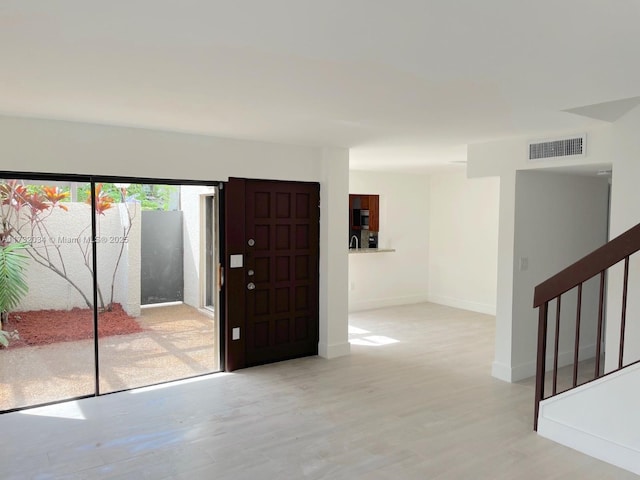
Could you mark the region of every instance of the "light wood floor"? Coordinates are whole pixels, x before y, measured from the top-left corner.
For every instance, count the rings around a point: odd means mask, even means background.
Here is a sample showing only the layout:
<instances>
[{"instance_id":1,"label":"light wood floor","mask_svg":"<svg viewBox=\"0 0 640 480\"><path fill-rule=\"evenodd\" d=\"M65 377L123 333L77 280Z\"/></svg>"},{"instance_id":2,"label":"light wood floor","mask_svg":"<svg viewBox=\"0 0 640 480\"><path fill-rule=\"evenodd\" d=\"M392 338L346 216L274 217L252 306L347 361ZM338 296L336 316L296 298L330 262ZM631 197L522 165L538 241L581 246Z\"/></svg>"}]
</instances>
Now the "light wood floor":
<instances>
[{"instance_id":1,"label":"light wood floor","mask_svg":"<svg viewBox=\"0 0 640 480\"><path fill-rule=\"evenodd\" d=\"M494 318L428 303L352 314L350 321L353 328L352 356L329 360L313 357L244 370L233 374L220 374L169 386L111 395L0 416L0 479L86 478L151 479L360 479L625 479L638 477L537 436L532 430L533 389L530 383L507 384L489 376L493 352Z\"/></svg>"}]
</instances>

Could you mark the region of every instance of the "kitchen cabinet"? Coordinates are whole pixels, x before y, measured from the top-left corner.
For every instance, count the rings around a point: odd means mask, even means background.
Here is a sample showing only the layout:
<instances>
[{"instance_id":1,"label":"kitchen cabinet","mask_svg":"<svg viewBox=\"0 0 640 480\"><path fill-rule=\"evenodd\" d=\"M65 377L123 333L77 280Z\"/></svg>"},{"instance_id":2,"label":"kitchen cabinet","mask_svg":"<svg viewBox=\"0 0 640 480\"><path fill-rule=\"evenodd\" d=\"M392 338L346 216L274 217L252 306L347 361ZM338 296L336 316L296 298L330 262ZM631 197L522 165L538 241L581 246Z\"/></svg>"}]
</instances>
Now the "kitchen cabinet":
<instances>
[{"instance_id":1,"label":"kitchen cabinet","mask_svg":"<svg viewBox=\"0 0 640 480\"><path fill-rule=\"evenodd\" d=\"M368 230L372 232L379 232L379 195L359 194L349 194L349 221L351 230Z\"/></svg>"},{"instance_id":2,"label":"kitchen cabinet","mask_svg":"<svg viewBox=\"0 0 640 480\"><path fill-rule=\"evenodd\" d=\"M368 195L369 205L368 207L369 211L369 230L375 232L379 232L379 195Z\"/></svg>"}]
</instances>

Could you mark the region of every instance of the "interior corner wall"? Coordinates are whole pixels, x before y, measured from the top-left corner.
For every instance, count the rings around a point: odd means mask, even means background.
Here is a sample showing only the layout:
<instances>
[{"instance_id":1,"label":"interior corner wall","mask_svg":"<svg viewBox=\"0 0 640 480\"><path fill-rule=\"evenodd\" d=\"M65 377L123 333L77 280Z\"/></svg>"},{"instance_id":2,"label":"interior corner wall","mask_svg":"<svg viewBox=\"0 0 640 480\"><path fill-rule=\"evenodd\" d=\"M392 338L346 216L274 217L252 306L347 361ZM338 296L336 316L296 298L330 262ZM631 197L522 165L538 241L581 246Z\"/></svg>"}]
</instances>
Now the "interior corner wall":
<instances>
[{"instance_id":1,"label":"interior corner wall","mask_svg":"<svg viewBox=\"0 0 640 480\"><path fill-rule=\"evenodd\" d=\"M576 167L580 168L587 165L600 168L610 168L613 161L612 154L612 140L613 128L610 124L587 130L587 155L574 159L554 159L532 162L527 161L527 148L528 138L518 138L468 145L467 152L467 173L470 178L476 178L500 176L498 252L498 275L497 290L495 355L492 367L492 376L507 381L517 380L518 368L512 362L517 349L520 348L520 339L514 336L515 325L521 320L514 318L514 251L516 188L516 172L524 170L552 170L556 168L570 169ZM559 137L577 132L559 132L553 136Z\"/></svg>"},{"instance_id":2,"label":"interior corner wall","mask_svg":"<svg viewBox=\"0 0 640 480\"><path fill-rule=\"evenodd\" d=\"M4 171L110 175L150 178L186 179L208 181L223 181L235 177L321 182L321 197L335 196L336 200L329 200L322 210L320 251L325 275L321 280L320 293L321 305L320 330L331 335L331 344L348 345L347 289L343 287L346 282L346 237L342 254L337 251L338 232L343 232L347 223L347 209L336 204L348 198L348 149L326 149L220 138L211 136L64 121L5 116L0 116L0 169ZM333 168L325 168L329 158ZM348 349L343 348L341 353L348 353Z\"/></svg>"},{"instance_id":3,"label":"interior corner wall","mask_svg":"<svg viewBox=\"0 0 640 480\"><path fill-rule=\"evenodd\" d=\"M474 179L468 179L465 171L451 173L434 174L429 177L429 249L428 274L429 284L428 293L429 301L464 309L495 315L496 309L499 201L500 180L498 177Z\"/></svg>"},{"instance_id":4,"label":"interior corner wall","mask_svg":"<svg viewBox=\"0 0 640 480\"><path fill-rule=\"evenodd\" d=\"M379 194L380 219L379 248L393 248L396 252L378 253L353 253L348 255L349 275L349 310L354 311L427 301L428 275L429 203L429 178L425 175L355 171L349 171L349 194ZM349 240L348 219L341 227L342 242L346 252ZM344 203L344 213L348 216L348 203Z\"/></svg>"},{"instance_id":5,"label":"interior corner wall","mask_svg":"<svg viewBox=\"0 0 640 480\"><path fill-rule=\"evenodd\" d=\"M614 124L613 137L613 164L611 198L610 237L614 238L640 222L640 134L640 106L636 108L622 117ZM621 310L623 284L621 266L609 271L607 289L607 308L605 338L605 370L610 371L617 368L619 347ZM640 359L640 285L640 252L630 258L629 289L625 338L625 349L624 360L625 364Z\"/></svg>"},{"instance_id":6,"label":"interior corner wall","mask_svg":"<svg viewBox=\"0 0 640 480\"><path fill-rule=\"evenodd\" d=\"M533 308L533 294L535 286L607 242L608 204L608 178L549 173L538 171L519 171L516 176L516 184L513 279L512 381L526 378L535 374L538 314ZM594 357L595 351L598 298L598 283L592 281L585 285L583 292L580 346L580 360ZM560 334L559 365L565 365L573 362L576 306L576 291L562 296L562 317ZM549 322L549 336L548 345L553 345L553 322Z\"/></svg>"}]
</instances>

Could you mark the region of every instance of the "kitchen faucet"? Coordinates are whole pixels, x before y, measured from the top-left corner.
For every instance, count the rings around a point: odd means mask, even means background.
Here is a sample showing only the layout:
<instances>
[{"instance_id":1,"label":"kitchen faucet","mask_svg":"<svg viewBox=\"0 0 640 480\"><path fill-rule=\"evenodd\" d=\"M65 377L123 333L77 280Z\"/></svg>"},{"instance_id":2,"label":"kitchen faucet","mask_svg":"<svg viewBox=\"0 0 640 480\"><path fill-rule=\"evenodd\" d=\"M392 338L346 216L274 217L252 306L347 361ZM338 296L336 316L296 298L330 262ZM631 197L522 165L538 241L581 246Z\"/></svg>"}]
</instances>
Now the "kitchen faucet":
<instances>
[{"instance_id":1,"label":"kitchen faucet","mask_svg":"<svg viewBox=\"0 0 640 480\"><path fill-rule=\"evenodd\" d=\"M357 249L359 248L358 241L358 239L356 235L354 233L351 238L349 244L349 249L354 248L352 245L354 240L355 240L355 248Z\"/></svg>"}]
</instances>

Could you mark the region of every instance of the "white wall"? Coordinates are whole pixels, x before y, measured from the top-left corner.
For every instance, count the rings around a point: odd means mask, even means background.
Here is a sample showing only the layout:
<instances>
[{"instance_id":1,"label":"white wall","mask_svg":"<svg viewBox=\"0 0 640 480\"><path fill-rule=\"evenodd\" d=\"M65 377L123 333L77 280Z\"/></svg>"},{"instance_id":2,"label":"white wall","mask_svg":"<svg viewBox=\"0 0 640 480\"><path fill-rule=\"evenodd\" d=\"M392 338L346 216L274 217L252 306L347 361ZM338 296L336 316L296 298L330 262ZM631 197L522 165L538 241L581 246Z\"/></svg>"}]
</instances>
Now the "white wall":
<instances>
[{"instance_id":1,"label":"white wall","mask_svg":"<svg viewBox=\"0 0 640 480\"><path fill-rule=\"evenodd\" d=\"M226 180L231 176L236 177L309 181L319 181L321 154L321 149L278 144L227 139L209 136L72 122L0 116L0 154L1 170L114 175L123 175L147 178L163 178L201 180L205 181Z\"/></svg>"},{"instance_id":2,"label":"white wall","mask_svg":"<svg viewBox=\"0 0 640 480\"><path fill-rule=\"evenodd\" d=\"M496 305L499 199L499 178L467 179L465 171L451 173L434 174L429 177L429 235L428 240L429 250L428 273L429 282L428 295L431 302L495 315Z\"/></svg>"},{"instance_id":3,"label":"white wall","mask_svg":"<svg viewBox=\"0 0 640 480\"><path fill-rule=\"evenodd\" d=\"M538 312L532 308L534 287L607 242L608 200L608 178L530 171L517 171L516 183L513 288L513 338L518 347L513 350L511 360L512 378L517 379L526 378L535 374L537 343ZM594 279L583 286L581 317L580 360L595 356L599 283ZM560 366L573 363L577 297L575 290L562 297L559 362ZM555 301L550 306L549 320L548 357L547 367L551 368L555 319Z\"/></svg>"},{"instance_id":4,"label":"white wall","mask_svg":"<svg viewBox=\"0 0 640 480\"><path fill-rule=\"evenodd\" d=\"M559 159L531 162L527 161L527 146L529 138L518 138L468 146L468 158L467 171L470 178L492 177L500 176L498 252L498 283L497 288L495 357L491 373L498 378L508 381L517 380L513 370L516 365L512 363L512 354L525 346L531 339L514 337L513 295L515 221L516 187L516 171L554 168L577 168L587 165L595 167L610 167L612 162L612 125L607 125L587 131L587 155L576 159ZM557 137L583 132L558 132Z\"/></svg>"},{"instance_id":5,"label":"white wall","mask_svg":"<svg viewBox=\"0 0 640 480\"><path fill-rule=\"evenodd\" d=\"M380 201L380 217L379 248L394 248L396 252L368 254L357 253L349 254L349 310L354 311L403 304L427 301L428 280L429 220L429 176L423 175L351 171L349 175L349 192L353 194L378 194ZM345 218L341 231L344 251L348 249L349 231L348 218ZM348 198L343 205L344 212L348 216Z\"/></svg>"},{"instance_id":6,"label":"white wall","mask_svg":"<svg viewBox=\"0 0 640 480\"><path fill-rule=\"evenodd\" d=\"M611 166L612 160L612 143L613 125L606 124L597 128L593 128L586 132L560 132L546 136L550 138L563 138L571 136L586 134L586 155L568 159L559 158L532 161L528 161L528 144L531 139L520 137L499 141L468 145L467 150L468 155L467 166L467 171L469 178L477 178L491 176L500 176L520 170L556 169L560 168L569 170L589 166L606 168Z\"/></svg>"},{"instance_id":7,"label":"white wall","mask_svg":"<svg viewBox=\"0 0 640 480\"><path fill-rule=\"evenodd\" d=\"M122 252L122 258L116 272L116 281L114 287L114 301L120 303L128 314L134 316L140 315L141 293L141 211L140 204L131 202L126 204L120 203L115 208L119 217L119 222L112 222L112 237L116 240L124 235L124 228L128 225L130 217L131 227L128 233L128 239ZM109 263L109 256L116 259L120 251L120 245L116 242L110 242L104 246L98 245L98 258L99 280L100 280L102 262L106 262L106 268L102 268L110 275L116 267L116 260ZM101 285L110 285L111 277ZM110 255L106 256L103 250L108 250ZM106 295L111 295L107 288Z\"/></svg>"},{"instance_id":8,"label":"white wall","mask_svg":"<svg viewBox=\"0 0 640 480\"><path fill-rule=\"evenodd\" d=\"M613 139L613 169L611 203L610 236L612 238L622 233L640 222L640 134L640 108L636 108L622 117L614 124ZM608 277L607 321L606 336L606 352L605 367L607 371L617 368L622 296L622 267L612 269ZM625 349L624 362L628 363L640 359L640 286L640 252L630 260L629 294L627 309L627 324L625 336Z\"/></svg>"},{"instance_id":9,"label":"white wall","mask_svg":"<svg viewBox=\"0 0 640 480\"><path fill-rule=\"evenodd\" d=\"M330 358L349 354L350 348L348 340L348 299L347 292L348 270L347 250L345 246L344 229L348 222L348 199L349 177L349 159L347 151L337 148L323 148L321 154L320 211L320 263L319 268L321 289L320 298L319 355ZM322 318L335 319L334 321L323 322Z\"/></svg>"},{"instance_id":10,"label":"white wall","mask_svg":"<svg viewBox=\"0 0 640 480\"><path fill-rule=\"evenodd\" d=\"M320 288L320 349L327 357L348 352L346 268L346 246L340 253L335 247L343 242L346 219L346 205L348 190L348 151L343 149L325 149L226 139L208 136L50 120L45 120L0 116L0 154L2 170L60 173L77 173L177 179L224 180L231 176L240 177L320 182L322 203L320 258L321 269Z\"/></svg>"}]
</instances>

